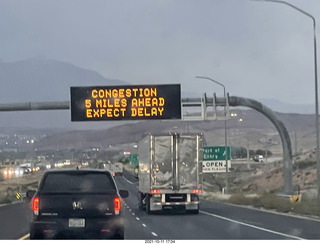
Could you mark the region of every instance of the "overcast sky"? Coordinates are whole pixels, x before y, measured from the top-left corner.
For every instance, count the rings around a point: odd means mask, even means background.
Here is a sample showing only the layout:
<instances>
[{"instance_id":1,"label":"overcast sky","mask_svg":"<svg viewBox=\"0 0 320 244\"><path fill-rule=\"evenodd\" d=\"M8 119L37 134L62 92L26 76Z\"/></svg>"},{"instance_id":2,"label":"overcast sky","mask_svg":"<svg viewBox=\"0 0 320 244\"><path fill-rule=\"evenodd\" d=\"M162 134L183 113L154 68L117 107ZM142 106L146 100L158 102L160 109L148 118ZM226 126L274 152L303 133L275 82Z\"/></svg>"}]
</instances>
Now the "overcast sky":
<instances>
[{"instance_id":1,"label":"overcast sky","mask_svg":"<svg viewBox=\"0 0 320 244\"><path fill-rule=\"evenodd\" d=\"M96 71L107 78L123 80L133 84L147 84L180 83L185 94L196 92L199 96L205 92L210 93L216 92L219 97L223 95L223 88L207 80L198 80L195 76L207 76L224 84L229 95L246 97L254 99L268 98L294 104L314 104L314 67L313 26L310 18L283 4L242 0L82 0L0 0L0 59L4 62L11 62L41 56L71 63L80 67ZM306 11L315 17L318 25L316 32L320 41L320 0L291 0L287 1Z\"/></svg>"}]
</instances>

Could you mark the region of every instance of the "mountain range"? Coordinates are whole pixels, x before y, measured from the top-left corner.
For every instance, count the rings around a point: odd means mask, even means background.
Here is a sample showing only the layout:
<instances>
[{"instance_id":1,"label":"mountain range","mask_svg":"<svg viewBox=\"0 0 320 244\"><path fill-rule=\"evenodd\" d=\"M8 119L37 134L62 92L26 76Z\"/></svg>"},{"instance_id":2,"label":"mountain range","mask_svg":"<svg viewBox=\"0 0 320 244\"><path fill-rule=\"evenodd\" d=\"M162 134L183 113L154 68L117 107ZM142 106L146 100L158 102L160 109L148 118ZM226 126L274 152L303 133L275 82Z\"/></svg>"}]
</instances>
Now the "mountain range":
<instances>
[{"instance_id":1,"label":"mountain range","mask_svg":"<svg viewBox=\"0 0 320 244\"><path fill-rule=\"evenodd\" d=\"M103 86L116 85L130 85L125 81L105 78L97 72L79 67L69 63L45 58L38 57L9 63L0 61L0 79L1 83L0 96L0 105L6 103L57 101L70 101L70 86L92 86L99 85ZM0 127L10 127L59 128L86 129L92 129L109 128L119 124L119 122L98 123L92 124L86 122L74 123L70 123L70 111L28 111L26 112L4 112L0 113ZM276 112L286 113L309 114L314 114L314 105L294 105L282 103L276 100L264 99L259 100ZM192 92L182 92L182 98L189 97L194 97Z\"/></svg>"}]
</instances>

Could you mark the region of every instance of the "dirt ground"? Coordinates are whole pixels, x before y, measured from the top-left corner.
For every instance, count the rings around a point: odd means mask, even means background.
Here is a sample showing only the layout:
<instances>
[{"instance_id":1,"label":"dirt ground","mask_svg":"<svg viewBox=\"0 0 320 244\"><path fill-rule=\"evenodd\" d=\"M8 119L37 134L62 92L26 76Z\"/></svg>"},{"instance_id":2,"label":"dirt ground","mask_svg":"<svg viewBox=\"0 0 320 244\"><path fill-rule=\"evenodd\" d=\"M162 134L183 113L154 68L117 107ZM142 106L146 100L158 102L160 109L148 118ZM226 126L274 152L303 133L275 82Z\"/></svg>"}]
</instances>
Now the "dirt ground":
<instances>
[{"instance_id":1,"label":"dirt ground","mask_svg":"<svg viewBox=\"0 0 320 244\"><path fill-rule=\"evenodd\" d=\"M25 187L22 186L33 184L31 183L38 183L42 175L42 173L40 172L35 172L37 173L32 173L27 175L23 177L15 177L8 179L3 179L0 183L0 197L5 197L9 195L14 195L18 192L25 191Z\"/></svg>"},{"instance_id":2,"label":"dirt ground","mask_svg":"<svg viewBox=\"0 0 320 244\"><path fill-rule=\"evenodd\" d=\"M292 177L294 194L300 193L309 198L313 198L316 196L317 180L317 173L315 161L315 154L314 150L309 152L301 156L301 155L293 158L293 172ZM263 166L255 172L255 174L239 184L239 189L244 193L249 193L247 194L256 193L270 192L274 191L280 193L281 193L284 182L283 171L283 165L281 161L272 164L272 167L267 168L266 166Z\"/></svg>"}]
</instances>

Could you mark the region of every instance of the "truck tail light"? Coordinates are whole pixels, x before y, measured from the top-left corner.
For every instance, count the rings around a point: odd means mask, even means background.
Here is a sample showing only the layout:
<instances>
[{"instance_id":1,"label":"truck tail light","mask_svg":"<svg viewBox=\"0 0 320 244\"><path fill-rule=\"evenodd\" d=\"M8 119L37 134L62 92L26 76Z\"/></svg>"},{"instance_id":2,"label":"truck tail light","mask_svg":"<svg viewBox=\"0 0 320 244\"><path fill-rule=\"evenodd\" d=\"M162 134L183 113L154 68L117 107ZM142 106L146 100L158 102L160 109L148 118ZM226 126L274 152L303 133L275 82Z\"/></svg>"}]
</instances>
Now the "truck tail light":
<instances>
[{"instance_id":1,"label":"truck tail light","mask_svg":"<svg viewBox=\"0 0 320 244\"><path fill-rule=\"evenodd\" d=\"M34 197L32 203L32 207L34 214L35 215L39 215L39 199L38 197Z\"/></svg>"},{"instance_id":2,"label":"truck tail light","mask_svg":"<svg viewBox=\"0 0 320 244\"><path fill-rule=\"evenodd\" d=\"M150 192L150 194L160 194L160 190L159 189L153 190L155 189L151 189Z\"/></svg>"},{"instance_id":3,"label":"truck tail light","mask_svg":"<svg viewBox=\"0 0 320 244\"><path fill-rule=\"evenodd\" d=\"M114 200L114 210L116 215L118 215L120 212L121 206L120 202L120 198L118 197L117 196Z\"/></svg>"}]
</instances>

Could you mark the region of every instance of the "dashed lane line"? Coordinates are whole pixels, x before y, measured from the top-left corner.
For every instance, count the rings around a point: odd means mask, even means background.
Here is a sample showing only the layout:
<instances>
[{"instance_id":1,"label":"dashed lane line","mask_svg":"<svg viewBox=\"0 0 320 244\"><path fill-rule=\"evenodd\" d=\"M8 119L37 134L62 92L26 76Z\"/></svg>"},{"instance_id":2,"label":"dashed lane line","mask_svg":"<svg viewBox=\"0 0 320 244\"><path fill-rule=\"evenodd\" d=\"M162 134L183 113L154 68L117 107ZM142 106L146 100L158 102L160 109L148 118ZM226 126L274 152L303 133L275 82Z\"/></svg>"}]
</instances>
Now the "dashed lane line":
<instances>
[{"instance_id":1,"label":"dashed lane line","mask_svg":"<svg viewBox=\"0 0 320 244\"><path fill-rule=\"evenodd\" d=\"M151 232L152 235L156 237L158 237L158 236L155 232ZM142 226L146 228L148 226L144 223L142 223ZM138 217L135 218L137 219L135 220L140 221L140 218ZM135 216L135 213L133 212L130 213L134 216ZM129 211L132 211L131 208L130 209L128 205Z\"/></svg>"}]
</instances>

